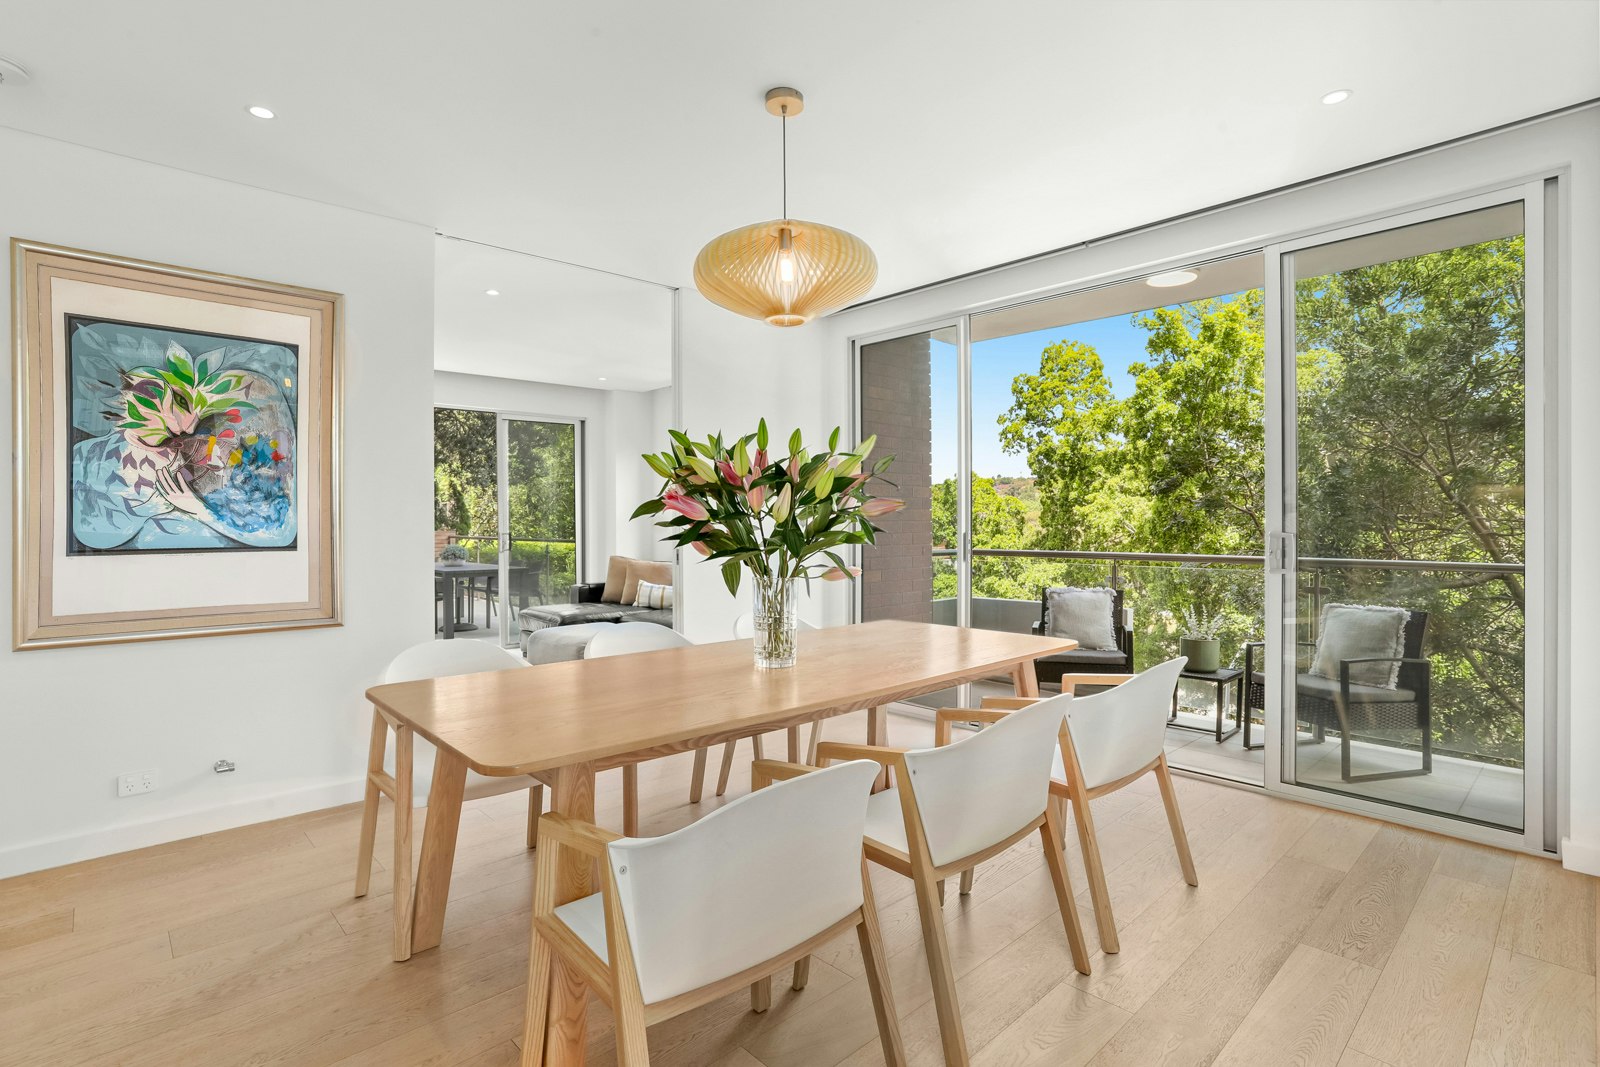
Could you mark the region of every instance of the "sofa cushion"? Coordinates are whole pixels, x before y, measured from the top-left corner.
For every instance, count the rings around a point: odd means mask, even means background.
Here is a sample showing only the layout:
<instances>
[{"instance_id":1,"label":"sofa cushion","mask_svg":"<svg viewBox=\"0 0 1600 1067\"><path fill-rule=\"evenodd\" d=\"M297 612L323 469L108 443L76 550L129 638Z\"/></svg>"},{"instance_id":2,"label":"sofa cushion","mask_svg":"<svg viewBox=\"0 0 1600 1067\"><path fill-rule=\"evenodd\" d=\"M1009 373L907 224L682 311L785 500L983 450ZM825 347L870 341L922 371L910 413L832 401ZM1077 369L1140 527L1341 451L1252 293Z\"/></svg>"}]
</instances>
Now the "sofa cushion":
<instances>
[{"instance_id":1,"label":"sofa cushion","mask_svg":"<svg viewBox=\"0 0 1600 1067\"><path fill-rule=\"evenodd\" d=\"M615 622L640 610L630 606L592 602L577 604L557 604L537 605L522 609L518 614L519 627L526 632L596 622Z\"/></svg>"},{"instance_id":2,"label":"sofa cushion","mask_svg":"<svg viewBox=\"0 0 1600 1067\"><path fill-rule=\"evenodd\" d=\"M1048 589L1046 593L1047 614L1046 631L1049 635L1074 639L1085 650L1117 650L1112 616L1115 592L1108 588L1086 588L1060 587Z\"/></svg>"},{"instance_id":3,"label":"sofa cushion","mask_svg":"<svg viewBox=\"0 0 1600 1067\"><path fill-rule=\"evenodd\" d=\"M671 586L673 582L672 564L668 563L631 559L627 564L620 602L632 606L637 598L638 585L643 582L659 585Z\"/></svg>"},{"instance_id":4,"label":"sofa cushion","mask_svg":"<svg viewBox=\"0 0 1600 1067\"><path fill-rule=\"evenodd\" d=\"M671 608L643 610L626 618L627 622L640 622L653 623L671 628L674 624L674 614Z\"/></svg>"},{"instance_id":5,"label":"sofa cushion","mask_svg":"<svg viewBox=\"0 0 1600 1067\"><path fill-rule=\"evenodd\" d=\"M1340 664L1348 659L1379 658L1378 662L1351 664L1349 677L1352 683L1388 689L1396 689L1400 664L1398 659L1404 655L1404 634L1409 612L1402 608L1329 603L1323 610L1311 673L1336 682L1340 679Z\"/></svg>"},{"instance_id":6,"label":"sofa cushion","mask_svg":"<svg viewBox=\"0 0 1600 1067\"><path fill-rule=\"evenodd\" d=\"M1127 659L1121 650L1081 649L1042 657L1037 661L1071 665L1121 666L1126 665Z\"/></svg>"},{"instance_id":7,"label":"sofa cushion","mask_svg":"<svg viewBox=\"0 0 1600 1067\"><path fill-rule=\"evenodd\" d=\"M605 603L617 604L623 602L623 594L628 572L628 567L631 561L628 557L613 555L608 559L606 578L600 600Z\"/></svg>"}]
</instances>

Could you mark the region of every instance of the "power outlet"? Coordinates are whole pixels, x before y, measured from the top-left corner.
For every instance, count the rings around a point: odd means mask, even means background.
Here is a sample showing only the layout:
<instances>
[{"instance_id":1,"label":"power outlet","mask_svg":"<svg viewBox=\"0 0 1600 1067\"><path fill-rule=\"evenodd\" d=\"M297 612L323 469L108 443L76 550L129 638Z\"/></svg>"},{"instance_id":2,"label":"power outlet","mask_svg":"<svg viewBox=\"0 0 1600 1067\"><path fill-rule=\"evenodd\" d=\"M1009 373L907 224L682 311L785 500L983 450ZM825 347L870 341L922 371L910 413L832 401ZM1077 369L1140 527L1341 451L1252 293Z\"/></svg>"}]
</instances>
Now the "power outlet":
<instances>
[{"instance_id":1,"label":"power outlet","mask_svg":"<svg viewBox=\"0 0 1600 1067\"><path fill-rule=\"evenodd\" d=\"M119 797L126 797L150 792L156 789L158 784L158 771L151 771L133 772L121 775L117 781Z\"/></svg>"}]
</instances>

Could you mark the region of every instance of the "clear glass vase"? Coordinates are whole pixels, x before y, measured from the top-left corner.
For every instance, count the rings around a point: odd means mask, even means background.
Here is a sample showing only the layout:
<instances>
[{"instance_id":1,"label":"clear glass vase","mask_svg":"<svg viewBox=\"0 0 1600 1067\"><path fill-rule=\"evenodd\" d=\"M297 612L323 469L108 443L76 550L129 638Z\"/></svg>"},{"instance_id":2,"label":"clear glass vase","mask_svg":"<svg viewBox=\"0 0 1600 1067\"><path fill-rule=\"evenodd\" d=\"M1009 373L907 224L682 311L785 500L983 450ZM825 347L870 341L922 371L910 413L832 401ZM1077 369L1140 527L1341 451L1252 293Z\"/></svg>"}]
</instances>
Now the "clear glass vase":
<instances>
[{"instance_id":1,"label":"clear glass vase","mask_svg":"<svg viewBox=\"0 0 1600 1067\"><path fill-rule=\"evenodd\" d=\"M796 660L795 579L752 574L752 598L754 630L754 658L757 668L792 668Z\"/></svg>"}]
</instances>

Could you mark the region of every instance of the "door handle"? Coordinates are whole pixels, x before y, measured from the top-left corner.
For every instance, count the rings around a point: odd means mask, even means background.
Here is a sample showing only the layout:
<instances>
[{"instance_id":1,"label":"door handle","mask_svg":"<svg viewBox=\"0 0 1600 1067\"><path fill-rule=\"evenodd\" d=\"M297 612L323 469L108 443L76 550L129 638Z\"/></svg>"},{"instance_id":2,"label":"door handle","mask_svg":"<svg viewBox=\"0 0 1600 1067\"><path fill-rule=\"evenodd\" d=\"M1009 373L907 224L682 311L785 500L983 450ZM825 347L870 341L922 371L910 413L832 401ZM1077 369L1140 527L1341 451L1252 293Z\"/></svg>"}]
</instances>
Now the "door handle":
<instances>
[{"instance_id":1,"label":"door handle","mask_svg":"<svg viewBox=\"0 0 1600 1067\"><path fill-rule=\"evenodd\" d=\"M1287 532L1274 532L1268 536L1267 568L1270 574L1281 574L1288 569L1295 550L1294 534Z\"/></svg>"}]
</instances>

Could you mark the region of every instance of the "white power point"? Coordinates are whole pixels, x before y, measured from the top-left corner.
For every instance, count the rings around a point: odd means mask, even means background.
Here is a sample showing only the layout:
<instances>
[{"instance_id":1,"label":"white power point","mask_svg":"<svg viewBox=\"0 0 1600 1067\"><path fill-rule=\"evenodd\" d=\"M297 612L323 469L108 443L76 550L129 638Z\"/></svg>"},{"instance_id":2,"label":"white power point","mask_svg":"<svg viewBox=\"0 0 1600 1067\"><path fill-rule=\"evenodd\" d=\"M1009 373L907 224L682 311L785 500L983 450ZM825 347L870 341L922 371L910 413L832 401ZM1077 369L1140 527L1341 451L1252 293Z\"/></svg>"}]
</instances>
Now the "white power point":
<instances>
[{"instance_id":1,"label":"white power point","mask_svg":"<svg viewBox=\"0 0 1600 1067\"><path fill-rule=\"evenodd\" d=\"M126 797L150 792L156 789L158 784L158 771L152 771L133 772L121 775L117 780L119 797Z\"/></svg>"}]
</instances>

